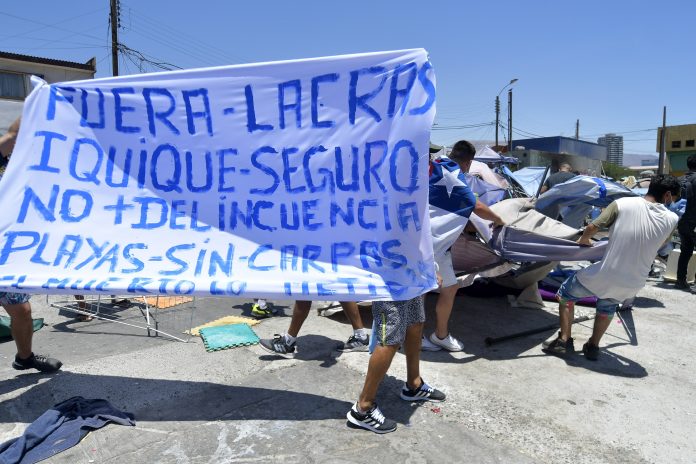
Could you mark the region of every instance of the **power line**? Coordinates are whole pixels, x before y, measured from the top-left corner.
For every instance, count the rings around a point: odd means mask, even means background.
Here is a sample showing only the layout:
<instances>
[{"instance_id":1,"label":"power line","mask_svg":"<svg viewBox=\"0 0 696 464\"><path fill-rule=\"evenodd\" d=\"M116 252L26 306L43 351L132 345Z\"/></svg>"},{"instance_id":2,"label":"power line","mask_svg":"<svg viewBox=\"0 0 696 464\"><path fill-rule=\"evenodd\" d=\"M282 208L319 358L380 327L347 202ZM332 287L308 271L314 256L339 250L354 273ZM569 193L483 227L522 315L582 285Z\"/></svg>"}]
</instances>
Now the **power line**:
<instances>
[{"instance_id":1,"label":"power line","mask_svg":"<svg viewBox=\"0 0 696 464\"><path fill-rule=\"evenodd\" d=\"M204 63L206 65L215 65L220 64L213 61L204 59L201 55L191 51L184 49L184 47L179 47L177 51L181 54L186 55L200 63ZM150 33L145 33L141 31L131 29L131 31L148 39L155 42L165 46L169 47L173 44Z\"/></svg>"},{"instance_id":2,"label":"power line","mask_svg":"<svg viewBox=\"0 0 696 464\"><path fill-rule=\"evenodd\" d=\"M42 27L33 30L27 31L17 34L6 36L0 37L0 40L6 40L21 37L26 37L26 35L43 30L50 27L54 27L58 24L62 24L68 22L87 16L94 14L103 10L103 8L99 8L83 14L75 16L56 22L53 24L47 24L41 23ZM0 12L2 14L8 16L12 16L18 19L27 21L36 22L32 20L25 18L8 14L9 13Z\"/></svg>"},{"instance_id":3,"label":"power line","mask_svg":"<svg viewBox=\"0 0 696 464\"><path fill-rule=\"evenodd\" d=\"M527 137L534 137L541 138L548 137L543 135L538 134L518 128L514 126L512 128L513 132L515 132L519 135L521 135Z\"/></svg>"},{"instance_id":4,"label":"power line","mask_svg":"<svg viewBox=\"0 0 696 464\"><path fill-rule=\"evenodd\" d=\"M431 130L437 131L452 130L464 129L484 127L490 126L494 126L496 124L493 122L485 122L487 123L482 123L462 125L447 125L449 126L437 125L433 126Z\"/></svg>"},{"instance_id":5,"label":"power line","mask_svg":"<svg viewBox=\"0 0 696 464\"><path fill-rule=\"evenodd\" d=\"M215 64L219 65L222 60L226 65L230 62L244 62L250 60L231 54L226 50L216 47L165 23L149 16L141 11L134 8L128 4L122 2L128 9L138 14L128 18L135 20L137 31L131 27L134 32L138 32L144 35L140 30L138 24L151 33L156 33L163 36L166 35L170 46L172 40L176 41L189 49L194 51L196 57L202 53L215 60ZM200 50L205 48L205 51Z\"/></svg>"},{"instance_id":6,"label":"power line","mask_svg":"<svg viewBox=\"0 0 696 464\"><path fill-rule=\"evenodd\" d=\"M2 15L14 18L48 27L66 32L69 32L75 35L79 35L97 40L102 40L95 36L81 32L75 32L71 30L59 27L52 24L48 24L19 16L3 12L0 12L0 15Z\"/></svg>"},{"instance_id":7,"label":"power line","mask_svg":"<svg viewBox=\"0 0 696 464\"><path fill-rule=\"evenodd\" d=\"M596 134L585 134L585 137L597 137L604 136L610 133L618 135L636 133L646 132L657 131L657 128L651 128L647 129L634 130L626 131L619 131L607 132Z\"/></svg>"},{"instance_id":8,"label":"power line","mask_svg":"<svg viewBox=\"0 0 696 464\"><path fill-rule=\"evenodd\" d=\"M176 65L162 61L156 58L139 51L133 49L122 43L118 43L119 51L123 56L127 58L141 70L141 73L144 70L142 66L146 63L161 70L184 69Z\"/></svg>"},{"instance_id":9,"label":"power line","mask_svg":"<svg viewBox=\"0 0 696 464\"><path fill-rule=\"evenodd\" d=\"M137 33L153 35L159 39L167 41L171 44L176 44L178 49L184 48L189 52L193 52L195 56L203 56L217 64L228 64L245 61L219 51L198 40L190 39L187 37L162 28L154 23L149 22L147 18L136 16L134 23L129 26L131 30Z\"/></svg>"}]
</instances>

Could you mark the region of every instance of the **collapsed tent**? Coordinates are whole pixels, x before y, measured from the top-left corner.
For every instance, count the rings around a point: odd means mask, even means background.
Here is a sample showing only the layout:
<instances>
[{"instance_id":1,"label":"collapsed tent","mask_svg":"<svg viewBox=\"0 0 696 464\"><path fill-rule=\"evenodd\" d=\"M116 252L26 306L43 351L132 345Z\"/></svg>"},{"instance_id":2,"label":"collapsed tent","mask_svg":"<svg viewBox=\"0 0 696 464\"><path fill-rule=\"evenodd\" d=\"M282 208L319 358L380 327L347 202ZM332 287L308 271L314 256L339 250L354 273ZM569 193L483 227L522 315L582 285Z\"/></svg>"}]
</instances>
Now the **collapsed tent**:
<instances>
[{"instance_id":1,"label":"collapsed tent","mask_svg":"<svg viewBox=\"0 0 696 464\"><path fill-rule=\"evenodd\" d=\"M488 183L498 187L506 188L507 189L509 185L505 178L495 172L487 165L474 159L471 164L469 170L469 174L478 177L482 179Z\"/></svg>"},{"instance_id":2,"label":"collapsed tent","mask_svg":"<svg viewBox=\"0 0 696 464\"><path fill-rule=\"evenodd\" d=\"M502 257L508 260L520 262L599 260L604 256L606 242L599 242L591 247L582 246L576 243L581 234L580 230L567 226L540 213L534 209L534 202L527 199L508 199L494 205L490 208L499 215L506 222L506 226L498 229L493 229L484 221L472 214L471 221L490 246Z\"/></svg>"},{"instance_id":3,"label":"collapsed tent","mask_svg":"<svg viewBox=\"0 0 696 464\"><path fill-rule=\"evenodd\" d=\"M544 167L526 167L513 172L506 166L502 166L501 170L504 175L510 182L519 187L527 197L532 197L536 195L546 176L548 168Z\"/></svg>"},{"instance_id":4,"label":"collapsed tent","mask_svg":"<svg viewBox=\"0 0 696 464\"><path fill-rule=\"evenodd\" d=\"M497 163L518 164L519 162L518 158L504 156L496 152L488 146L484 146L484 147L478 150L475 155L474 160L485 163Z\"/></svg>"},{"instance_id":5,"label":"collapsed tent","mask_svg":"<svg viewBox=\"0 0 696 464\"><path fill-rule=\"evenodd\" d=\"M584 218L589 214L593 207L598 207L602 208L607 206L616 199L628 196L636 196L637 194L623 185L609 180L588 176L580 175L554 186L539 196L536 202L536 209L544 214L555 218L560 215L563 219L563 223L567 224L573 227L582 227Z\"/></svg>"},{"instance_id":6,"label":"collapsed tent","mask_svg":"<svg viewBox=\"0 0 696 464\"><path fill-rule=\"evenodd\" d=\"M575 241L580 235L580 230L569 227L536 211L532 199L516 198L501 201L490 207L507 223L503 228L491 229L491 223L471 214L470 223L475 231L475 236L470 231L460 236L451 249L453 265L461 287L472 285L477 277L484 277L494 284L507 288L521 290L517 298L510 296L510 305L517 307L542 308L543 304L536 283L542 279L557 265L558 261L593 260L602 259L607 242L599 242L591 247L580 246Z\"/></svg>"},{"instance_id":7,"label":"collapsed tent","mask_svg":"<svg viewBox=\"0 0 696 464\"><path fill-rule=\"evenodd\" d=\"M488 206L496 203L506 198L508 194L507 189L492 184L476 176L467 173L465 176L467 184L476 195L479 200Z\"/></svg>"},{"instance_id":8,"label":"collapsed tent","mask_svg":"<svg viewBox=\"0 0 696 464\"><path fill-rule=\"evenodd\" d=\"M471 237L461 236L452 248L453 263L457 272L465 275L485 270L489 271L497 267L501 274L511 269L500 267L507 262L521 263L598 260L603 257L607 241L596 242L592 247L581 246L575 242L581 234L580 230L565 225L540 213L534 209L534 201L527 199L508 199L495 204L490 208L505 221L506 226L492 230L490 222L482 219L473 214L469 218L479 238L479 243L472 243Z\"/></svg>"}]
</instances>

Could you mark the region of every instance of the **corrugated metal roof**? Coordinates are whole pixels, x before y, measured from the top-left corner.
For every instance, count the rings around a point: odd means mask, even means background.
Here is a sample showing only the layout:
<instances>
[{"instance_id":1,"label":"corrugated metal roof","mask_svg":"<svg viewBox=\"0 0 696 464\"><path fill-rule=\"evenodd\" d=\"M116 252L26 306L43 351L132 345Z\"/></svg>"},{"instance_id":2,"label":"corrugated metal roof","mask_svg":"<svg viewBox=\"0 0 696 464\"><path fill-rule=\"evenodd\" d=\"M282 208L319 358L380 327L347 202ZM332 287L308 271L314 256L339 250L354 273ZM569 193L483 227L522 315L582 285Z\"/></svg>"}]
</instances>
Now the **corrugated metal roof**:
<instances>
[{"instance_id":1,"label":"corrugated metal roof","mask_svg":"<svg viewBox=\"0 0 696 464\"><path fill-rule=\"evenodd\" d=\"M96 72L96 64L94 59L89 60L87 63L78 63L69 61L46 58L32 56L13 53L0 51L0 58L26 62L42 64L65 67Z\"/></svg>"}]
</instances>

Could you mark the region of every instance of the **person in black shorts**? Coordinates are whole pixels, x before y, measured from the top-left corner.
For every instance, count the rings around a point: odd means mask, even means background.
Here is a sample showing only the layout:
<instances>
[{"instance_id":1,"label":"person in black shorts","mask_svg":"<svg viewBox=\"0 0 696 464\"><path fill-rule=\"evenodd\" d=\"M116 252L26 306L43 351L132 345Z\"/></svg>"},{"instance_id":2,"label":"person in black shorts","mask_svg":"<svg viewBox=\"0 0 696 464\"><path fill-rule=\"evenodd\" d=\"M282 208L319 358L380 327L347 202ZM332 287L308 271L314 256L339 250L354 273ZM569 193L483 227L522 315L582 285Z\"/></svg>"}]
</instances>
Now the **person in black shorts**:
<instances>
[{"instance_id":1,"label":"person in black shorts","mask_svg":"<svg viewBox=\"0 0 696 464\"><path fill-rule=\"evenodd\" d=\"M677 268L677 280L675 284L676 289L690 290L696 294L696 285L690 287L688 283L690 277L695 277L688 275L688 266L693 254L696 243L696 155L690 155L687 160L687 168L690 170L680 179L682 186L682 197L687 200L685 211L679 221L677 229L680 237L680 255Z\"/></svg>"}]
</instances>

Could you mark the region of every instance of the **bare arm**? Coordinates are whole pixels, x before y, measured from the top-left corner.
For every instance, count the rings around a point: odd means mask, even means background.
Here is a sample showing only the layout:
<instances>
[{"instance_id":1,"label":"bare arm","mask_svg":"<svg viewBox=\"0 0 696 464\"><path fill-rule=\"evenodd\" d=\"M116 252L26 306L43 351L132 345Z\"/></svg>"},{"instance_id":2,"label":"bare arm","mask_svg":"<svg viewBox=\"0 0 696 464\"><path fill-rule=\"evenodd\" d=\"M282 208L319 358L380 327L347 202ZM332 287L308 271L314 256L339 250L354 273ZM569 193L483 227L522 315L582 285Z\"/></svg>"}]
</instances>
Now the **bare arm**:
<instances>
[{"instance_id":1,"label":"bare arm","mask_svg":"<svg viewBox=\"0 0 696 464\"><path fill-rule=\"evenodd\" d=\"M599 227L595 226L592 222L584 230L583 234L577 241L577 243L583 246L593 246L590 239L599 231Z\"/></svg>"},{"instance_id":2,"label":"bare arm","mask_svg":"<svg viewBox=\"0 0 696 464\"><path fill-rule=\"evenodd\" d=\"M583 246L593 246L590 240L601 228L609 228L615 221L618 215L618 209L616 202L612 202L595 220L586 227L582 235L578 240L577 243Z\"/></svg>"},{"instance_id":3,"label":"bare arm","mask_svg":"<svg viewBox=\"0 0 696 464\"><path fill-rule=\"evenodd\" d=\"M483 219L488 220L493 222L495 226L501 226L506 225L504 221L484 203L477 199L475 208L474 209L474 213L478 216Z\"/></svg>"},{"instance_id":4,"label":"bare arm","mask_svg":"<svg viewBox=\"0 0 696 464\"><path fill-rule=\"evenodd\" d=\"M0 137L0 152L3 156L8 157L12 151L14 147L19 129L20 125L20 118L17 118L10 126L6 134Z\"/></svg>"}]
</instances>

